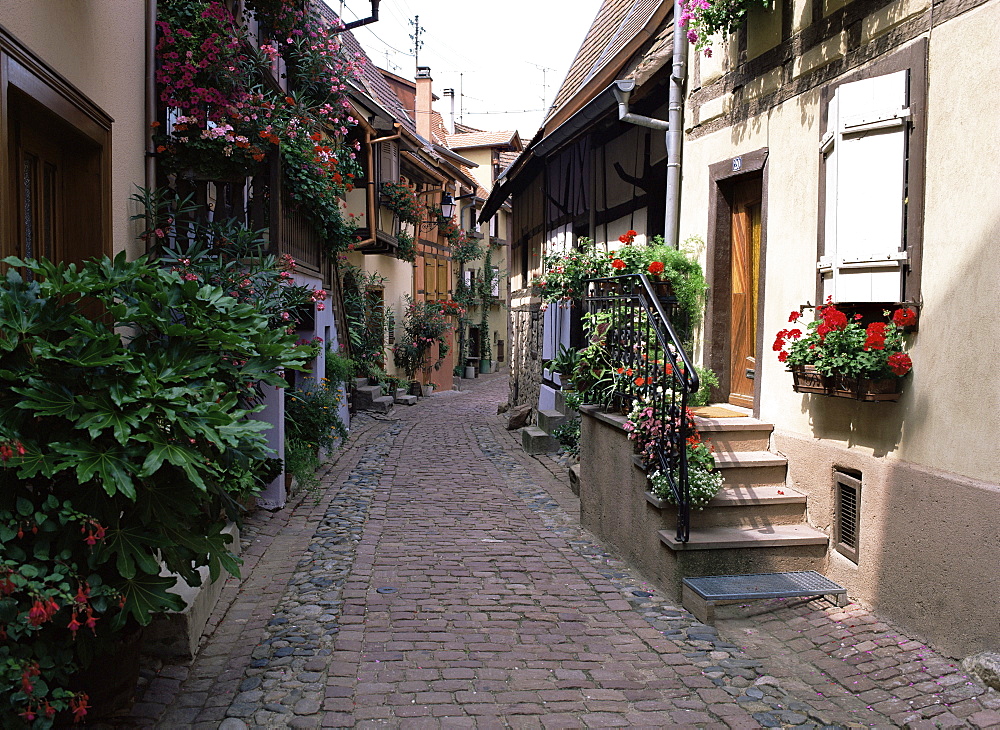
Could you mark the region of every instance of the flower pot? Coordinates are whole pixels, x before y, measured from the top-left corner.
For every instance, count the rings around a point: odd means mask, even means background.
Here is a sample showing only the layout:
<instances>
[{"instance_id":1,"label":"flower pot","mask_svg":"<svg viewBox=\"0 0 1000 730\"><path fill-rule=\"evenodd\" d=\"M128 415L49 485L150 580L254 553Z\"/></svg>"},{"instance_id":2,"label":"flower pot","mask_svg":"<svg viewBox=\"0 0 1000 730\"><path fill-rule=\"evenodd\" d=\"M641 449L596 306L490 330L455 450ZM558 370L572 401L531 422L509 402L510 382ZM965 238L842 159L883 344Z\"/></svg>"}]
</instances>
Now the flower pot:
<instances>
[{"instance_id":1,"label":"flower pot","mask_svg":"<svg viewBox=\"0 0 1000 730\"><path fill-rule=\"evenodd\" d=\"M422 389L421 385L419 381L411 381L409 388L409 394L418 396L422 395Z\"/></svg>"},{"instance_id":2,"label":"flower pot","mask_svg":"<svg viewBox=\"0 0 1000 730\"><path fill-rule=\"evenodd\" d=\"M434 384L425 384L427 385L422 385L421 389L423 397L429 397L433 394Z\"/></svg>"},{"instance_id":3,"label":"flower pot","mask_svg":"<svg viewBox=\"0 0 1000 730\"><path fill-rule=\"evenodd\" d=\"M827 394L828 388L824 377L816 371L814 366L810 365L794 365L790 367L793 377L793 388L795 392L802 393Z\"/></svg>"},{"instance_id":4,"label":"flower pot","mask_svg":"<svg viewBox=\"0 0 1000 730\"><path fill-rule=\"evenodd\" d=\"M476 368L473 366L466 366L464 369L464 379L474 379L476 376Z\"/></svg>"},{"instance_id":5,"label":"flower pot","mask_svg":"<svg viewBox=\"0 0 1000 730\"><path fill-rule=\"evenodd\" d=\"M797 365L790 368L793 375L793 388L795 392L819 394L835 397L854 399L866 402L897 401L901 394L902 379L898 378L876 379L858 378L841 375L823 376L810 365Z\"/></svg>"},{"instance_id":6,"label":"flower pot","mask_svg":"<svg viewBox=\"0 0 1000 730\"><path fill-rule=\"evenodd\" d=\"M490 374L492 367L492 361L484 359L480 361L480 374Z\"/></svg>"}]
</instances>

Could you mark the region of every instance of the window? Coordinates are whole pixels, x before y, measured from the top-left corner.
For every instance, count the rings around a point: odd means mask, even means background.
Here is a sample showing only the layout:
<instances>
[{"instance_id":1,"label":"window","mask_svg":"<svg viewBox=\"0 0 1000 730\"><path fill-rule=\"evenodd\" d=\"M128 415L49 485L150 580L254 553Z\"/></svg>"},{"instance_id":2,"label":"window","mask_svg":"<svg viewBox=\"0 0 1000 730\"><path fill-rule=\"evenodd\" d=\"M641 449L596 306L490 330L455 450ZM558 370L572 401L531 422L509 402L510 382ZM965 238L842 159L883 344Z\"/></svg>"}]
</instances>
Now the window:
<instances>
[{"instance_id":1,"label":"window","mask_svg":"<svg viewBox=\"0 0 1000 730\"><path fill-rule=\"evenodd\" d=\"M922 224L925 81L924 60L927 46L921 42L880 63L858 71L843 82L823 90L823 122L819 153L823 156L820 202L821 218L818 249L819 297L841 303L891 303L915 300L919 295Z\"/></svg>"},{"instance_id":2,"label":"window","mask_svg":"<svg viewBox=\"0 0 1000 730\"><path fill-rule=\"evenodd\" d=\"M500 297L500 274L499 267L492 267L491 292L491 296L496 297Z\"/></svg>"},{"instance_id":3,"label":"window","mask_svg":"<svg viewBox=\"0 0 1000 730\"><path fill-rule=\"evenodd\" d=\"M110 252L110 185L109 156L111 119L83 96L0 30L0 98L5 97L2 144L10 162L0 170L0 255L41 256L75 263Z\"/></svg>"},{"instance_id":4,"label":"window","mask_svg":"<svg viewBox=\"0 0 1000 730\"><path fill-rule=\"evenodd\" d=\"M400 173L399 170L399 152L397 140L390 140L378 143L379 180L382 182L399 182Z\"/></svg>"}]
</instances>

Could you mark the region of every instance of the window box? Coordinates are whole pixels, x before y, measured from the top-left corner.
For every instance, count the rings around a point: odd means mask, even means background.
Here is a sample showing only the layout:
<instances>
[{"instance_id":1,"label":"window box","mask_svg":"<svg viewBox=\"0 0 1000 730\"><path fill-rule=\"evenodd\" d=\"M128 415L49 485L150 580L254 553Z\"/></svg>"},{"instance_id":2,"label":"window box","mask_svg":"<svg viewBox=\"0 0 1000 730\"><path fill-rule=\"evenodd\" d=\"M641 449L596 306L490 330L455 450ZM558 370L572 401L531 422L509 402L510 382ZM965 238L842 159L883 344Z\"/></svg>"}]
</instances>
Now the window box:
<instances>
[{"instance_id":1,"label":"window box","mask_svg":"<svg viewBox=\"0 0 1000 730\"><path fill-rule=\"evenodd\" d=\"M874 380L866 378L857 378L840 375L826 376L818 373L812 365L797 365L790 368L793 378L793 390L798 393L819 394L832 397L847 398L867 402L898 401L901 394L902 378L891 378Z\"/></svg>"}]
</instances>

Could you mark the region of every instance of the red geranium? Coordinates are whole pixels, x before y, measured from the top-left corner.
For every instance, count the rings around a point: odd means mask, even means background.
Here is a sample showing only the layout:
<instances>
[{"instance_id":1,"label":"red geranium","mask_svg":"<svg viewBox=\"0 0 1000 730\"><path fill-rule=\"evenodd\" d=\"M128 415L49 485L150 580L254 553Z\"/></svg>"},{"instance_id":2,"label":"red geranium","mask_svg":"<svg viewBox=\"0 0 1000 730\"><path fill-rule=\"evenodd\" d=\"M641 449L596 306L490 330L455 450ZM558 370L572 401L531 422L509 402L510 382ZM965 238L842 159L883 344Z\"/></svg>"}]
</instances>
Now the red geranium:
<instances>
[{"instance_id":1,"label":"red geranium","mask_svg":"<svg viewBox=\"0 0 1000 730\"><path fill-rule=\"evenodd\" d=\"M917 317L916 311L910 308L901 308L896 310L895 310L892 316L893 323L901 327L916 325Z\"/></svg>"},{"instance_id":2,"label":"red geranium","mask_svg":"<svg viewBox=\"0 0 1000 730\"><path fill-rule=\"evenodd\" d=\"M912 359L906 354L901 352L897 352L889 356L887 366L898 376L903 377L912 367Z\"/></svg>"},{"instance_id":3,"label":"red geranium","mask_svg":"<svg viewBox=\"0 0 1000 730\"><path fill-rule=\"evenodd\" d=\"M864 346L864 350L880 350L885 349L886 341L886 323L880 322L874 322L869 324L866 330L866 340Z\"/></svg>"},{"instance_id":4,"label":"red geranium","mask_svg":"<svg viewBox=\"0 0 1000 730\"><path fill-rule=\"evenodd\" d=\"M658 275L663 272L665 267L663 263L659 261L654 261L649 264L648 269L649 273L654 275Z\"/></svg>"},{"instance_id":5,"label":"red geranium","mask_svg":"<svg viewBox=\"0 0 1000 730\"><path fill-rule=\"evenodd\" d=\"M612 261L612 267L617 270L625 269L626 263L622 260L617 258Z\"/></svg>"}]
</instances>

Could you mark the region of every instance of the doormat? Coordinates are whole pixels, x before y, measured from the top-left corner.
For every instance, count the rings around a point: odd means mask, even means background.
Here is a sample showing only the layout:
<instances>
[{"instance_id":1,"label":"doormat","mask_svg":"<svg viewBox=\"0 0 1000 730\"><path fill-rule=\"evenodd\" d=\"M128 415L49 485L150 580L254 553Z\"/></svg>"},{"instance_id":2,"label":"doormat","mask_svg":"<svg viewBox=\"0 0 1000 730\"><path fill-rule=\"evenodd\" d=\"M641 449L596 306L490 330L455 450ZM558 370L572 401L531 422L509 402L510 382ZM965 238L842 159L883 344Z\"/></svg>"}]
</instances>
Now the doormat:
<instances>
[{"instance_id":1,"label":"doormat","mask_svg":"<svg viewBox=\"0 0 1000 730\"><path fill-rule=\"evenodd\" d=\"M694 415L703 418L724 418L747 417L746 413L733 410L720 406L705 406L691 409Z\"/></svg>"}]
</instances>

